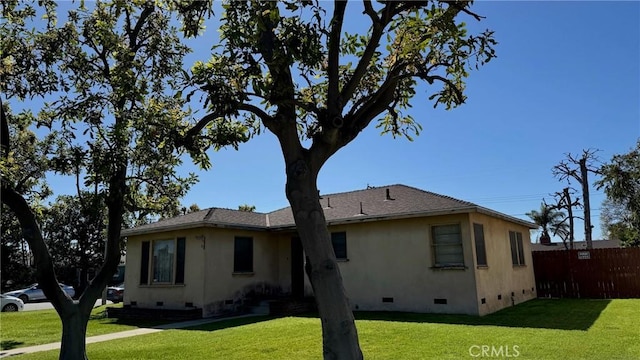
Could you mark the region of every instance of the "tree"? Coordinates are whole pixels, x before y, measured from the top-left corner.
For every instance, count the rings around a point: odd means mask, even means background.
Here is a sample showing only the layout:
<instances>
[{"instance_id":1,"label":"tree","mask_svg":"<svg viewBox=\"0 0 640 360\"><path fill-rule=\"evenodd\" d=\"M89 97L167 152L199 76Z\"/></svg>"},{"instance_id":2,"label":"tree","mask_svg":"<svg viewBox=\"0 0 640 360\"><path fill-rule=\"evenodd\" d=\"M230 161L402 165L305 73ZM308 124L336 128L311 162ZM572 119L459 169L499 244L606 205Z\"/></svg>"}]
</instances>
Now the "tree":
<instances>
[{"instance_id":1,"label":"tree","mask_svg":"<svg viewBox=\"0 0 640 360\"><path fill-rule=\"evenodd\" d=\"M204 94L208 113L185 134L184 144L190 149L206 140L201 132L210 126L218 127L243 121L249 128L259 122L279 140L285 164L286 180L285 191L293 213L297 229L311 268L310 280L322 320L324 359L362 359L355 325L331 243L317 189L317 177L324 163L374 122L383 133L410 138L420 132L420 125L406 112L419 84L431 85L430 100L449 109L464 103L465 80L470 69L479 67L494 58L492 31L469 35L463 22L456 20L461 13L477 20L482 18L470 10L471 1L394 2L361 2L362 19L349 15L349 20L369 28L364 34L348 34L343 29L348 2L334 1L331 8L325 9L326 2L289 0L284 2L260 1L234 1L223 3L225 13L220 28L221 42L207 62L197 62L193 68L193 82Z\"/></svg>"},{"instance_id":2,"label":"tree","mask_svg":"<svg viewBox=\"0 0 640 360\"><path fill-rule=\"evenodd\" d=\"M59 196L51 206L46 209L42 229L43 235L60 281L70 284L73 284L77 294L81 294L88 284L89 276L104 262L105 231L107 220L106 209L103 198L98 194L87 192L83 192L75 196L65 195Z\"/></svg>"},{"instance_id":3,"label":"tree","mask_svg":"<svg viewBox=\"0 0 640 360\"><path fill-rule=\"evenodd\" d=\"M255 205L241 204L243 205L239 205L238 208L239 211L249 212L253 212L256 210L256 206Z\"/></svg>"},{"instance_id":4,"label":"tree","mask_svg":"<svg viewBox=\"0 0 640 360\"><path fill-rule=\"evenodd\" d=\"M587 249L592 249L592 232L590 203L588 172L599 174L599 169L593 165L598 161L596 154L598 150L591 149L583 150L581 157L574 156L570 153L566 154L567 159L563 160L552 168L553 175L560 180L565 180L569 183L572 178L581 184L583 202L584 218L585 240L587 244Z\"/></svg>"},{"instance_id":5,"label":"tree","mask_svg":"<svg viewBox=\"0 0 640 360\"><path fill-rule=\"evenodd\" d=\"M574 190L569 187L565 187L562 192L556 192L554 195L557 204L553 205L554 209L567 210L567 215L563 221L554 231L554 235L556 234L560 236L566 249L574 250L574 219L577 217L573 215L573 208L581 206L578 198L572 201L572 197Z\"/></svg>"},{"instance_id":6,"label":"tree","mask_svg":"<svg viewBox=\"0 0 640 360\"><path fill-rule=\"evenodd\" d=\"M61 359L84 359L86 328L91 309L116 270L120 259L120 231L128 214L148 214L176 208L176 203L195 180L194 174L184 178L177 175L174 168L182 162L173 140L187 127L184 101L177 90L183 57L189 50L179 42L176 28L171 25L170 9L154 2L138 1L92 2L88 8L85 2L73 5L59 25L56 3L52 1L37 2L42 7L10 1L1 3L3 18L0 28L0 50L2 65L0 85L9 102L20 104L25 98L37 97L48 100L35 118L27 109L20 114L30 120L21 128L27 130L36 126L48 128L52 141L44 170L66 175L81 175L80 187L91 190L103 199L107 214L105 261L76 303L58 287L53 259L47 248L34 206L21 188L16 174L24 171L24 165L15 156L17 143L10 139L23 136L17 132L5 137L17 117L2 116L2 194L2 201L15 215L34 257L37 279L62 320ZM188 6L180 2L167 2L163 5L183 11L186 26L197 20L201 5ZM232 134L226 130L223 145L235 144L245 138L245 134ZM47 19L36 27L32 26L36 18ZM44 173L36 173L35 179L44 179Z\"/></svg>"},{"instance_id":7,"label":"tree","mask_svg":"<svg viewBox=\"0 0 640 360\"><path fill-rule=\"evenodd\" d=\"M633 228L632 219L632 214L623 203L607 198L602 202L601 209L601 213L600 218L603 236L608 239L620 240L623 246L640 246L640 234L637 230Z\"/></svg>"},{"instance_id":8,"label":"tree","mask_svg":"<svg viewBox=\"0 0 640 360\"><path fill-rule=\"evenodd\" d=\"M554 206L550 206L543 202L540 206L540 210L533 210L525 214L541 228L540 243L545 244L549 244L551 239L550 230L556 235L559 231L561 235L565 235L566 225L562 226L566 217L562 211L558 211Z\"/></svg>"},{"instance_id":9,"label":"tree","mask_svg":"<svg viewBox=\"0 0 640 360\"><path fill-rule=\"evenodd\" d=\"M182 209L183 214L185 214L199 211L201 210L198 205L194 203L195 204L191 204L188 208L184 207Z\"/></svg>"},{"instance_id":10,"label":"tree","mask_svg":"<svg viewBox=\"0 0 640 360\"><path fill-rule=\"evenodd\" d=\"M21 233L20 225L3 204L0 214L0 227L2 230L2 237L0 253L0 264L1 268L0 272L2 284L2 292L24 287L36 281L31 265L31 257Z\"/></svg>"},{"instance_id":11,"label":"tree","mask_svg":"<svg viewBox=\"0 0 640 360\"><path fill-rule=\"evenodd\" d=\"M602 177L596 184L598 189L604 189L609 204L614 205L619 208L624 208L626 211L618 211L617 216L612 216L609 224L611 227L608 231L613 231L614 235L620 238L626 245L633 246L640 246L640 139L629 153L614 155L609 163L604 164L600 169ZM603 216L607 213L603 211Z\"/></svg>"},{"instance_id":12,"label":"tree","mask_svg":"<svg viewBox=\"0 0 640 360\"><path fill-rule=\"evenodd\" d=\"M3 141L10 142L14 145L10 149L2 145L2 152L4 156L8 156L9 162L0 162L0 168L2 172L2 181L15 184L15 189L28 199L37 218L42 219L44 210L43 201L51 193L43 177L47 168L47 158L55 139L50 135L40 139L28 127L33 120L33 115L28 112L15 115L5 103L0 109L2 117L8 119L6 126L1 129ZM3 286L17 288L31 284L36 280L32 266L32 257L28 245L22 235L19 223L11 213L6 205L2 204L0 215L2 223L0 227L2 231L1 243L2 243L1 276Z\"/></svg>"}]
</instances>

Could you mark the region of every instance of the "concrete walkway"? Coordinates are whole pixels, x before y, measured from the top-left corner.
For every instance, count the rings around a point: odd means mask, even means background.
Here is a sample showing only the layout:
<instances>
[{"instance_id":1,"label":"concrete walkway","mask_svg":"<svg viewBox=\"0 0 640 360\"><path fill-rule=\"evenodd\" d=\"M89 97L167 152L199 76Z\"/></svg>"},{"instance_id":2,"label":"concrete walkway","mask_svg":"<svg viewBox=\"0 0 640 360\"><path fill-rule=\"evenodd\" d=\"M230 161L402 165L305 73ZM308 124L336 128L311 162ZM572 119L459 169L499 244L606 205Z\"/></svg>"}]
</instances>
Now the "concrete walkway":
<instances>
[{"instance_id":1,"label":"concrete walkway","mask_svg":"<svg viewBox=\"0 0 640 360\"><path fill-rule=\"evenodd\" d=\"M232 317L200 319L188 321L167 324L158 326L151 328L140 328L131 330L99 335L86 338L86 344L94 343L129 337L160 332L167 329L181 329L226 320L259 316L256 314L246 314ZM4 358L17 355L60 349L61 342L54 343L18 348L7 350L0 350L0 358Z\"/></svg>"}]
</instances>

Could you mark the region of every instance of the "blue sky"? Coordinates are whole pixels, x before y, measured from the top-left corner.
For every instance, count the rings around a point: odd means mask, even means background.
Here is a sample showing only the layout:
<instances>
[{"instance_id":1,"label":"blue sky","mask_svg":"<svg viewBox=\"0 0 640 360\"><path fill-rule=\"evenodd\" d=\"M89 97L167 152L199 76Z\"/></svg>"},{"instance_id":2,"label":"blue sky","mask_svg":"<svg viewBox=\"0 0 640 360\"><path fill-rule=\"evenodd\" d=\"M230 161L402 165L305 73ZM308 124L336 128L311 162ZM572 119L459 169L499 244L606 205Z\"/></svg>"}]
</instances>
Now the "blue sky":
<instances>
[{"instance_id":1,"label":"blue sky","mask_svg":"<svg viewBox=\"0 0 640 360\"><path fill-rule=\"evenodd\" d=\"M570 152L576 154L587 148L602 149L598 154L602 160L609 160L613 154L628 152L640 136L640 2L597 2L581 1L563 2L477 1L472 10L487 18L479 23L469 17L467 21L472 31L488 28L495 31L498 58L472 74L468 80L466 104L454 110L434 109L427 99L426 89L421 89L413 100L411 114L423 125L423 132L413 142L381 135L372 125L353 142L330 159L319 176L318 185L323 194L400 183L470 201L507 214L526 219L525 212L538 208L543 197L552 202L550 194L561 190L566 184L553 178L550 169ZM187 162L182 170L199 172L200 181L182 201L186 206L196 202L200 208L215 207L237 208L240 204L256 205L258 211L266 212L289 206L284 193L285 175L281 152L275 137L267 131L239 148L211 153L213 168L207 172L201 172ZM601 191L592 190L592 221L595 226L593 238L600 239L599 208L604 196ZM209 57L205 47L200 47L193 57L205 60ZM576 223L576 240L585 239L581 223ZM355 23L360 14L355 11L348 19ZM58 179L49 179L55 189Z\"/></svg>"},{"instance_id":2,"label":"blue sky","mask_svg":"<svg viewBox=\"0 0 640 360\"><path fill-rule=\"evenodd\" d=\"M627 152L640 136L640 2L517 2L479 1L473 6L476 12L487 17L482 22L468 21L470 29L492 28L496 33L498 58L471 75L468 82L467 104L450 111L435 109L428 103L426 91L419 92L413 100L412 116L423 125L423 133L412 142L381 135L377 129L369 127L353 142L330 159L319 176L318 185L323 194L400 183L474 202L501 212L523 218L525 213L539 207L542 198L552 201L550 194L560 190L566 185L553 178L551 170L568 152L578 153L587 148L598 148L601 160L608 160L612 154ZM234 208L243 203L255 205L258 211L271 211L288 205L284 192L284 165L277 141L272 134L266 133L241 146L240 151L226 150L211 154L214 167L208 172L200 174L200 181L184 199L185 204L197 203L202 209L211 206ZM593 189L591 198L595 238L600 238L599 207L605 195ZM582 223L576 223L576 240L584 239Z\"/></svg>"}]
</instances>

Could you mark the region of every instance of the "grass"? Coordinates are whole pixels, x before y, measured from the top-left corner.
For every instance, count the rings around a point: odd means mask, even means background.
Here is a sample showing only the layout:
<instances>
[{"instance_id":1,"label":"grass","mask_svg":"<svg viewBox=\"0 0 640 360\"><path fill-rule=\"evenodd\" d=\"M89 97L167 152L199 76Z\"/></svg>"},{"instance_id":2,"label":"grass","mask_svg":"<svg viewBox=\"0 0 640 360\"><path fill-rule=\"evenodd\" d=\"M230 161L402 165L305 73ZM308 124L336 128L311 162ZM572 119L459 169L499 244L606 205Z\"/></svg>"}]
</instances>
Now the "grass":
<instances>
[{"instance_id":1,"label":"grass","mask_svg":"<svg viewBox=\"0 0 640 360\"><path fill-rule=\"evenodd\" d=\"M640 299L623 300L535 300L483 317L452 315L390 313L356 313L357 325L364 356L369 359L478 359L483 345L502 352L503 358L510 356L520 359L640 359L640 345L637 341L640 336ZM322 357L320 322L316 316L276 318L265 317L225 321L182 330L168 330L158 333L88 345L88 355L91 360L110 359L316 359ZM57 359L57 351L21 355L15 359Z\"/></svg>"},{"instance_id":2,"label":"grass","mask_svg":"<svg viewBox=\"0 0 640 360\"><path fill-rule=\"evenodd\" d=\"M61 322L55 310L40 310L36 311L27 311L11 313L0 313L0 348L4 350L28 346L59 342L61 338L62 330ZM158 325L167 322L152 321L146 322L134 321L123 321L111 318L106 318L106 306L101 306L93 309L91 317L88 324L87 332L87 336L91 336L134 329L141 327L148 327ZM118 305L107 305L110 307L118 307Z\"/></svg>"}]
</instances>

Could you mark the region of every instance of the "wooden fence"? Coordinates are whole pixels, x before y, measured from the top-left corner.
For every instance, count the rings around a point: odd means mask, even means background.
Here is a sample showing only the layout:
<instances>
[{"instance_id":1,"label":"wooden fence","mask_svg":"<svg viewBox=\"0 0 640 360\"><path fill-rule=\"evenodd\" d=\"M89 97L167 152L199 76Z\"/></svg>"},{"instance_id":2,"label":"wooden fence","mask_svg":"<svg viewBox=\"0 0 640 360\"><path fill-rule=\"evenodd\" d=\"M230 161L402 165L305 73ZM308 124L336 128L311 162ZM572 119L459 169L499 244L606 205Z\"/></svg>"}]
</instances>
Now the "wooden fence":
<instances>
[{"instance_id":1,"label":"wooden fence","mask_svg":"<svg viewBox=\"0 0 640 360\"><path fill-rule=\"evenodd\" d=\"M565 250L555 251L534 251L532 255L536 281L537 293L539 297L576 298L640 298L640 248L625 248L620 249Z\"/></svg>"}]
</instances>

